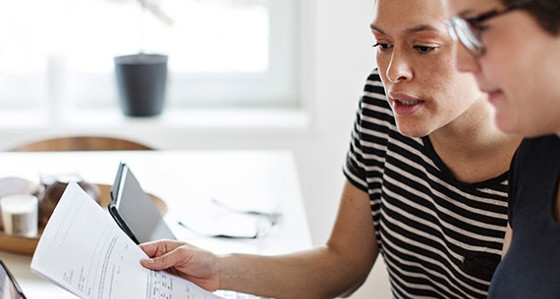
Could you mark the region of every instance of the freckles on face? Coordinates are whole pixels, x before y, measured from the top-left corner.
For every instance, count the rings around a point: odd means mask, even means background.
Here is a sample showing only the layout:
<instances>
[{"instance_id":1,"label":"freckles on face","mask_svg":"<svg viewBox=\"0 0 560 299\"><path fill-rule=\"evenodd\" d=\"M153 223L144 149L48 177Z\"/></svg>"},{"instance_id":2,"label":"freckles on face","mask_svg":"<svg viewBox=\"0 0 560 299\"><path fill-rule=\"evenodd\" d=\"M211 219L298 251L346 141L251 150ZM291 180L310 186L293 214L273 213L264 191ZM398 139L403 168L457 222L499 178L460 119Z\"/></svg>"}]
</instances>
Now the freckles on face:
<instances>
[{"instance_id":1,"label":"freckles on face","mask_svg":"<svg viewBox=\"0 0 560 299\"><path fill-rule=\"evenodd\" d=\"M377 48L376 59L380 74L393 109L399 130L403 134L413 137L425 136L453 121L481 97L472 76L458 71L455 66L457 46L451 39L444 24L444 14L441 0L378 0L377 15L372 24L372 30L377 43L383 45Z\"/></svg>"}]
</instances>

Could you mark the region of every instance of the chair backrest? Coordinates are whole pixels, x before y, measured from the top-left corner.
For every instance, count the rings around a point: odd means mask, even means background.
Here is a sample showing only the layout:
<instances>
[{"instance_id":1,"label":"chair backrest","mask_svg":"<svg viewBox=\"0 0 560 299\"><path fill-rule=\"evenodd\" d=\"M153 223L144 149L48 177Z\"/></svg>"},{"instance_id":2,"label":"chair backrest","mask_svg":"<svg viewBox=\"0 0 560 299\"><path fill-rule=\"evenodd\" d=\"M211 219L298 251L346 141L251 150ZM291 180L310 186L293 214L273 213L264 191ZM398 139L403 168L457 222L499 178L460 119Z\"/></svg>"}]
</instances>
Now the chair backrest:
<instances>
[{"instance_id":1,"label":"chair backrest","mask_svg":"<svg viewBox=\"0 0 560 299\"><path fill-rule=\"evenodd\" d=\"M8 151L87 151L91 150L100 151L135 150L154 150L154 148L148 146L134 141L119 138L99 136L67 136L36 141L12 148Z\"/></svg>"}]
</instances>

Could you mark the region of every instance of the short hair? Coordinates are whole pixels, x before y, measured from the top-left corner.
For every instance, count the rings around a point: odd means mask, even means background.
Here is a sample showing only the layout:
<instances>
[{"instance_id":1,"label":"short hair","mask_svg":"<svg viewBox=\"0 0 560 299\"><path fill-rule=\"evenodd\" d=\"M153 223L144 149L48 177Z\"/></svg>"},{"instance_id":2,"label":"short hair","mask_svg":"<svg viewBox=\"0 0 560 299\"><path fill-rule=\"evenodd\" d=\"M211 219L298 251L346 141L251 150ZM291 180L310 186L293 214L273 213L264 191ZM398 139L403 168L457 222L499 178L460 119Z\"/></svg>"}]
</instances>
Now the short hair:
<instances>
[{"instance_id":1,"label":"short hair","mask_svg":"<svg viewBox=\"0 0 560 299\"><path fill-rule=\"evenodd\" d=\"M559 35L560 31L560 0L532 0L529 4L523 7L522 9L530 14L538 23L544 30L553 35ZM504 4L508 5L512 5L521 2L518 0L501 0Z\"/></svg>"}]
</instances>

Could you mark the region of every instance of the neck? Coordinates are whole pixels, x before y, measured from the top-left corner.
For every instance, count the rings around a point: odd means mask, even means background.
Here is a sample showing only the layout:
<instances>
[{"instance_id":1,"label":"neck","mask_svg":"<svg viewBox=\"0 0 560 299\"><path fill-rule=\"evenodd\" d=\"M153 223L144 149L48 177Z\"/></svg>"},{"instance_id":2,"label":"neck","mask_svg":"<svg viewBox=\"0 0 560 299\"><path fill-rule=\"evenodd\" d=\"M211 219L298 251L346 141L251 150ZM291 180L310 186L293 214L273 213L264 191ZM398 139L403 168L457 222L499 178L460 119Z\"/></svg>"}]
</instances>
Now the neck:
<instances>
[{"instance_id":1,"label":"neck","mask_svg":"<svg viewBox=\"0 0 560 299\"><path fill-rule=\"evenodd\" d=\"M477 182L496 177L508 170L511 159L521 139L519 136L508 135L500 131L494 124L493 113L491 106L486 100L480 100L455 120L431 134L430 139L436 152L458 180L469 183Z\"/></svg>"},{"instance_id":2,"label":"neck","mask_svg":"<svg viewBox=\"0 0 560 299\"><path fill-rule=\"evenodd\" d=\"M440 150L447 152L452 152L456 155L470 157L470 156L479 155L481 146L487 146L510 138L511 137L502 132L494 125L493 112L489 104L483 100L479 100L470 108L452 122L437 130L430 134L430 139L433 144L437 144Z\"/></svg>"}]
</instances>

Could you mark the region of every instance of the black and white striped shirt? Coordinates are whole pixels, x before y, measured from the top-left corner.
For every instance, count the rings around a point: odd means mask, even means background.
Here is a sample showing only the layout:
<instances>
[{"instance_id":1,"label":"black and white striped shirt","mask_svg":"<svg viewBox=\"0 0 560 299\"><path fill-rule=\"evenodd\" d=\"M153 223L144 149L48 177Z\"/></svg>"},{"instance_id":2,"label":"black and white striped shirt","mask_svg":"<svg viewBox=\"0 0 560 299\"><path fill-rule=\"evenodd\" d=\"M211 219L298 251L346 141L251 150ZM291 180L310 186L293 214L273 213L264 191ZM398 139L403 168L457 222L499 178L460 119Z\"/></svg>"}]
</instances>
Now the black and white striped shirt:
<instances>
[{"instance_id":1,"label":"black and white striped shirt","mask_svg":"<svg viewBox=\"0 0 560 299\"><path fill-rule=\"evenodd\" d=\"M376 70L369 77L360 104L344 171L347 178L352 184L369 194L378 246L388 268L393 296L399 298L486 298L491 276L499 261L507 222L507 172L493 179L473 184L462 183L454 178L451 172L435 153L428 137L418 138L405 137L398 132L392 111L386 99L383 86Z\"/></svg>"}]
</instances>

